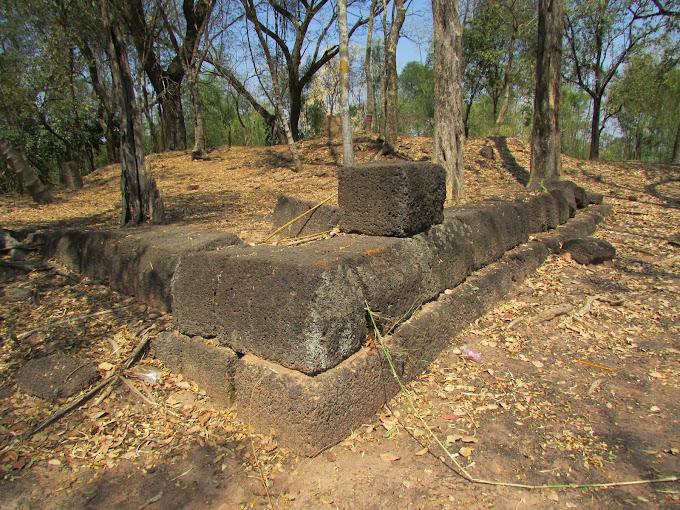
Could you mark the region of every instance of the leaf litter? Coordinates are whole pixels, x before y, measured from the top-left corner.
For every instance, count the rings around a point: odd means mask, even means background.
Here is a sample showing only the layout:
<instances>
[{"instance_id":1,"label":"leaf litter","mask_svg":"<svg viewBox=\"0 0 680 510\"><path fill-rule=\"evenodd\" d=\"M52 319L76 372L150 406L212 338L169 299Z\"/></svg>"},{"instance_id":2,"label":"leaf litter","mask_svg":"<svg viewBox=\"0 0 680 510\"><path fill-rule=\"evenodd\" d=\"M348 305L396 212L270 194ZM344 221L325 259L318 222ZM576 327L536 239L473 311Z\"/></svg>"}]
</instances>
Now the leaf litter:
<instances>
[{"instance_id":1,"label":"leaf litter","mask_svg":"<svg viewBox=\"0 0 680 510\"><path fill-rule=\"evenodd\" d=\"M665 196L647 194L644 185L678 171L662 165L594 163L565 159L566 177L604 194L617 213L600 226L596 235L614 243L618 257L608 266L583 267L566 257L554 256L506 300L467 329L409 389L420 414L472 473L536 484L632 479L677 474L680 365L677 245L673 244L680 220L677 207L669 206L678 189L664 187ZM119 385L24 442L19 437L59 407L25 394L11 384L0 387L0 474L9 480L26 476L41 464L73 475L63 475L58 495L70 493L83 483L77 472L102 473L124 462L136 463L140 472L150 475L170 459L181 459L191 447L216 448L214 467L225 470L230 450L238 453L242 468L279 495L275 502L302 507L311 501L352 501L347 491L368 479L352 468L362 463L351 456L386 455L385 469L398 469L412 488L427 487L425 501L446 501L451 507L506 501L489 490L482 494L454 482L426 483L427 476L447 477L428 461L437 450L400 395L391 401L385 412L328 452L346 472L344 485L329 483L323 491L312 486L318 470L317 460L302 461L279 447L271 437L252 434L233 409L218 409L196 385L169 371L154 359L145 356L137 366L162 375L154 386L127 373L127 385ZM63 272L30 272L5 280L4 289L23 288L26 300L2 300L0 370L11 375L28 358L60 350L93 358L104 377L127 357L136 344L135 332L157 320L155 332L170 328L171 317L158 314L90 280ZM221 152L213 165L190 163L187 155L158 155L153 163L175 221L234 231L253 243L272 230L267 218L280 192L320 201L335 189L337 167L328 162L325 143L305 147L310 166L298 177L287 170L281 148L233 149ZM39 223L42 216L62 217L64 226L115 226L118 198L115 167L93 174L79 198L60 191L61 203L35 209L21 197L6 197L2 210L4 227L23 228ZM521 188L496 161L480 167L474 152L484 141L467 141L465 164L469 197L507 196ZM645 499L661 506L678 502L678 490L622 491L620 501L632 504ZM559 495L567 508L585 508L593 497L598 508L610 506L606 492L585 494L545 493L544 501ZM416 159L431 152L431 139L406 139L400 148ZM508 138L507 144L518 164L528 166L529 150L522 142ZM480 363L466 362L461 355L470 348L482 354ZM189 194L180 174L187 175L200 186ZM310 477L309 483L289 481L290 472ZM265 497L249 495L247 504L267 505ZM137 505L154 505L158 490ZM29 333L19 341L18 336L47 324L55 325Z\"/></svg>"}]
</instances>

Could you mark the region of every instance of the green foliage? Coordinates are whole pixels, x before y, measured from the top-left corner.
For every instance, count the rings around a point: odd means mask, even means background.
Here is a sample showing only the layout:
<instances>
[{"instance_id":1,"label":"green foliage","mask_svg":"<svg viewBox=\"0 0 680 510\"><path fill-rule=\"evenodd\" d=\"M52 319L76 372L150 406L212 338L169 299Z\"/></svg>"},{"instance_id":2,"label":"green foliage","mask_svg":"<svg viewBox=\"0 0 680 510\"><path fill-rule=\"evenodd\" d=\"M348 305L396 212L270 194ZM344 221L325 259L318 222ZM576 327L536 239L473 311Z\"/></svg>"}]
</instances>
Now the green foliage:
<instances>
[{"instance_id":1,"label":"green foliage","mask_svg":"<svg viewBox=\"0 0 680 510\"><path fill-rule=\"evenodd\" d=\"M618 154L614 153L613 157L654 161L666 161L670 159L678 123L680 119L677 113L677 106L680 102L680 69L675 61L669 60L663 61L648 52L634 56L626 67L621 79L613 85L609 99L610 107L617 112L615 116L623 135L617 144Z\"/></svg>"},{"instance_id":2,"label":"green foliage","mask_svg":"<svg viewBox=\"0 0 680 510\"><path fill-rule=\"evenodd\" d=\"M216 147L226 145L266 145L267 129L261 117L250 106L244 99L231 92L228 86L215 78L206 80L201 80L199 86L199 92L202 104L204 121L204 129L207 147ZM192 144L194 132L188 98L184 110L186 117L187 138Z\"/></svg>"},{"instance_id":3,"label":"green foliage","mask_svg":"<svg viewBox=\"0 0 680 510\"><path fill-rule=\"evenodd\" d=\"M400 101L399 100L400 133L413 136L433 136L434 126L434 70L432 65L426 65L413 61L405 65L399 77Z\"/></svg>"}]
</instances>

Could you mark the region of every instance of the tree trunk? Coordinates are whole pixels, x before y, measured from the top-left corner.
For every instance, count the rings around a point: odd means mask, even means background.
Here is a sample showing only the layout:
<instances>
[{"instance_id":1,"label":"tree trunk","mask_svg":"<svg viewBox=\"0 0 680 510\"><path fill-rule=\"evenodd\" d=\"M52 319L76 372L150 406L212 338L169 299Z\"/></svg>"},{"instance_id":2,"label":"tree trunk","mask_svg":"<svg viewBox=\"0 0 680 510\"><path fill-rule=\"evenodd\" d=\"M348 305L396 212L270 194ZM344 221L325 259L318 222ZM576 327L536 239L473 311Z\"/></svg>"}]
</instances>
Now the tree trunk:
<instances>
[{"instance_id":1,"label":"tree trunk","mask_svg":"<svg viewBox=\"0 0 680 510\"><path fill-rule=\"evenodd\" d=\"M446 200L450 201L463 196L464 190L463 167L463 146L461 134L463 129L461 71L462 41L462 28L460 22L458 0L432 0L434 30L435 122L433 161L444 166L446 173Z\"/></svg>"},{"instance_id":2,"label":"tree trunk","mask_svg":"<svg viewBox=\"0 0 680 510\"><path fill-rule=\"evenodd\" d=\"M204 123L202 109L202 105L199 93L198 80L198 73L191 70L187 74L187 84L189 89L193 114L194 134L194 145L191 154L191 160L202 160L209 159L206 154L205 136L204 129Z\"/></svg>"},{"instance_id":3,"label":"tree trunk","mask_svg":"<svg viewBox=\"0 0 680 510\"><path fill-rule=\"evenodd\" d=\"M674 141L673 149L672 153L671 164L680 164L680 121L678 124Z\"/></svg>"},{"instance_id":4,"label":"tree trunk","mask_svg":"<svg viewBox=\"0 0 680 510\"><path fill-rule=\"evenodd\" d=\"M258 24L254 24L260 44L264 52L272 80L273 93L276 112L285 134L290 152L294 162L296 172L300 172L303 167L297 149L296 143L285 115L282 96L277 76L277 71L275 62L272 56L261 28Z\"/></svg>"},{"instance_id":5,"label":"tree trunk","mask_svg":"<svg viewBox=\"0 0 680 510\"><path fill-rule=\"evenodd\" d=\"M52 202L53 198L50 193L45 187L39 179L37 173L33 170L19 151L13 147L11 143L0 133L0 152L9 167L16 173L25 189L28 191L34 201L39 204L46 204Z\"/></svg>"},{"instance_id":6,"label":"tree trunk","mask_svg":"<svg viewBox=\"0 0 680 510\"><path fill-rule=\"evenodd\" d=\"M564 28L562 0L538 0L538 52L536 70L536 87L534 103L534 118L531 145L531 168L528 189L533 190L540 189L544 183L559 181L561 157L559 126L559 98L561 80L562 39Z\"/></svg>"},{"instance_id":7,"label":"tree trunk","mask_svg":"<svg viewBox=\"0 0 680 510\"><path fill-rule=\"evenodd\" d=\"M181 89L181 84L168 79L164 80L166 88L158 97L161 104L164 118L165 138L167 150L183 150L187 149L186 132L182 102Z\"/></svg>"},{"instance_id":8,"label":"tree trunk","mask_svg":"<svg viewBox=\"0 0 680 510\"><path fill-rule=\"evenodd\" d=\"M499 112L495 122L494 128L492 129L491 136L498 136L500 128L509 105L510 93L510 74L512 69L514 54L514 47L519 28L519 24L515 12L512 12L513 20L513 30L508 48L508 61L504 73L504 78L503 101Z\"/></svg>"},{"instance_id":9,"label":"tree trunk","mask_svg":"<svg viewBox=\"0 0 680 510\"><path fill-rule=\"evenodd\" d=\"M405 18L406 10L404 4L404 0L395 0L396 15L393 19L385 46L385 84L386 92L384 104L385 105L384 118L384 144L382 150L383 154L388 154L396 151L398 140L397 120L398 114L398 79L396 57L396 50L401 31Z\"/></svg>"},{"instance_id":10,"label":"tree trunk","mask_svg":"<svg viewBox=\"0 0 680 510\"><path fill-rule=\"evenodd\" d=\"M365 115L364 130L368 132L372 132L373 120L375 113L375 93L372 75L372 65L371 61L373 29L374 23L375 12L377 4L377 0L372 0L370 8L368 29L365 58L364 68L366 83L366 110Z\"/></svg>"},{"instance_id":11,"label":"tree trunk","mask_svg":"<svg viewBox=\"0 0 680 510\"><path fill-rule=\"evenodd\" d=\"M77 163L73 161L69 161L61 164L63 183L67 190L81 190L84 186L81 170Z\"/></svg>"},{"instance_id":12,"label":"tree trunk","mask_svg":"<svg viewBox=\"0 0 680 510\"><path fill-rule=\"evenodd\" d=\"M351 121L349 107L349 91L350 79L348 37L347 14L347 0L338 0L338 8L339 52L340 57L339 66L340 108L342 127L343 153L343 165L346 167L354 166L354 152Z\"/></svg>"},{"instance_id":13,"label":"tree trunk","mask_svg":"<svg viewBox=\"0 0 680 510\"><path fill-rule=\"evenodd\" d=\"M593 112L591 124L591 140L590 145L589 160L599 160L600 135L601 133L600 126L602 98L597 96L593 98Z\"/></svg>"},{"instance_id":14,"label":"tree trunk","mask_svg":"<svg viewBox=\"0 0 680 510\"><path fill-rule=\"evenodd\" d=\"M114 91L117 98L121 118L120 135L122 211L121 216L121 225L137 225L144 222L157 223L164 223L164 211L162 197L150 172L150 168L145 168L144 146L140 126L140 121L134 91L134 87L128 62L126 48L120 28L112 13L115 7L110 0L101 0L100 5L104 27L107 33L107 51L109 58Z\"/></svg>"}]
</instances>

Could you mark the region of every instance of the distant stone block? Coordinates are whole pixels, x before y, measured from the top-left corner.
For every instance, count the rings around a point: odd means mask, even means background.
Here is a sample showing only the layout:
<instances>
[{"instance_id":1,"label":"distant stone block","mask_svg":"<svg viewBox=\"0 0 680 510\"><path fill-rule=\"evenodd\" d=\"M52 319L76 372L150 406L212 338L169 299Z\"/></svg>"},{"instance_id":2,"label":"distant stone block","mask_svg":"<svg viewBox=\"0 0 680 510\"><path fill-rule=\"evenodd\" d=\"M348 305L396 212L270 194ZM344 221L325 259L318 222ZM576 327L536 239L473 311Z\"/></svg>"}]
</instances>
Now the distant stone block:
<instances>
[{"instance_id":1,"label":"distant stone block","mask_svg":"<svg viewBox=\"0 0 680 510\"><path fill-rule=\"evenodd\" d=\"M295 237L319 233L330 230L339 223L339 210L337 206L327 204L323 204L310 213L307 214L291 225L287 227L282 231L281 235L285 237ZM318 203L313 201L305 200L283 195L278 198L276 206L273 213L273 222L276 230L299 216L315 207Z\"/></svg>"},{"instance_id":2,"label":"distant stone block","mask_svg":"<svg viewBox=\"0 0 680 510\"><path fill-rule=\"evenodd\" d=\"M590 238L577 238L571 239L563 243L562 250L568 252L577 263L582 264L596 264L611 260L616 256L616 249L608 242L602 239Z\"/></svg>"},{"instance_id":3,"label":"distant stone block","mask_svg":"<svg viewBox=\"0 0 680 510\"><path fill-rule=\"evenodd\" d=\"M173 225L167 225L105 231L68 231L60 235L58 242L52 240L45 249L47 254L55 257L69 269L109 284L112 289L129 294L158 309L170 311L171 307L170 283L180 255L189 252L219 249L243 243L235 234Z\"/></svg>"},{"instance_id":4,"label":"distant stone block","mask_svg":"<svg viewBox=\"0 0 680 510\"><path fill-rule=\"evenodd\" d=\"M425 231L433 225L443 221L443 206L445 199L445 172L442 166L426 162L375 162L341 169L339 174L338 193L338 200L340 208L340 228L345 232L381 236L408 237Z\"/></svg>"}]
</instances>

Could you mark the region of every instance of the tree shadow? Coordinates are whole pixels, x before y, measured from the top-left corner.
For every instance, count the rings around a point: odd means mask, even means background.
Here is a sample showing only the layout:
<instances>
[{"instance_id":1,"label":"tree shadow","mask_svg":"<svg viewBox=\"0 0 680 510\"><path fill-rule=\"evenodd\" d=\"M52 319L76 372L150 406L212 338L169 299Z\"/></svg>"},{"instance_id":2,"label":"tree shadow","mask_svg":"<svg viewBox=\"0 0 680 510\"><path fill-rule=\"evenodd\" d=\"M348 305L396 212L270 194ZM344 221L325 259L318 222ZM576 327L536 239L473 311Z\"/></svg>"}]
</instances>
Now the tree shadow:
<instances>
[{"instance_id":1,"label":"tree shadow","mask_svg":"<svg viewBox=\"0 0 680 510\"><path fill-rule=\"evenodd\" d=\"M494 141L496 148L499 154L503 165L518 182L524 186L525 186L529 183L530 173L526 168L519 164L509 148L507 144L507 137L490 137L490 139Z\"/></svg>"}]
</instances>

